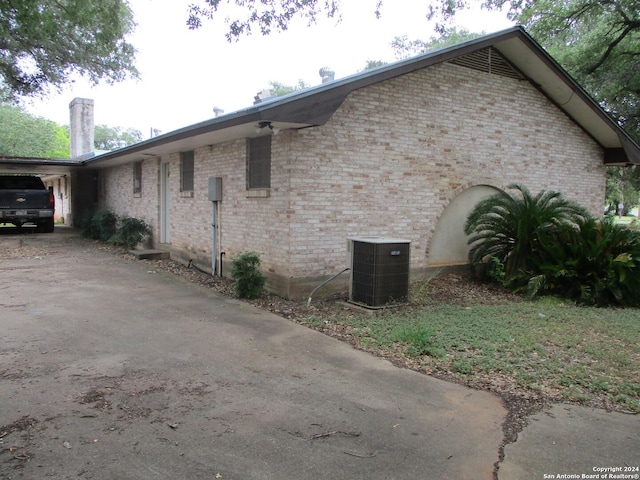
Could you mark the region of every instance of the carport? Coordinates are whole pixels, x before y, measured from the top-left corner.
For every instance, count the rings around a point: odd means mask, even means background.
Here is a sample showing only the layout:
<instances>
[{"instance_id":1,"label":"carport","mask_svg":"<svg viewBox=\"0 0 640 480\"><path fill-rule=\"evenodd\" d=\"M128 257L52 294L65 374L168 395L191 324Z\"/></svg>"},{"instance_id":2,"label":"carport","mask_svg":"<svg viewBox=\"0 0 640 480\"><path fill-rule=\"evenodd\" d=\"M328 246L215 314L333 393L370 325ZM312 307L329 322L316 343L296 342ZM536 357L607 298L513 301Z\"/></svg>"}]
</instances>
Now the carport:
<instances>
[{"instance_id":1,"label":"carport","mask_svg":"<svg viewBox=\"0 0 640 480\"><path fill-rule=\"evenodd\" d=\"M97 173L82 170L82 163L89 155L85 155L74 159L63 159L47 158L0 156L0 174L19 174L36 175L41 177L46 186L52 186L56 200L56 221L69 225L73 225L74 220L98 203L97 188L98 182Z\"/></svg>"}]
</instances>

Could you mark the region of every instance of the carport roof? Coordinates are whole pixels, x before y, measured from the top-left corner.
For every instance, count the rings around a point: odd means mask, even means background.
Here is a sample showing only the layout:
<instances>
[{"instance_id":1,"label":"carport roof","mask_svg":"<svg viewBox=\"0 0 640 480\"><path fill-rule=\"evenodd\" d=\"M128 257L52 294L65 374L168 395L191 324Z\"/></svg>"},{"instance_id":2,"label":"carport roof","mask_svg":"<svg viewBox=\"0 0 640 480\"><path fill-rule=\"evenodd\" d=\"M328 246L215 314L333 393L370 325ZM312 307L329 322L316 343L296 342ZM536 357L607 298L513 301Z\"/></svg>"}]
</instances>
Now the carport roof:
<instances>
[{"instance_id":1,"label":"carport roof","mask_svg":"<svg viewBox=\"0 0 640 480\"><path fill-rule=\"evenodd\" d=\"M71 170L82 166L82 159L60 159L48 158L28 157L0 156L0 173L28 173L50 175L62 175L69 174Z\"/></svg>"}]
</instances>

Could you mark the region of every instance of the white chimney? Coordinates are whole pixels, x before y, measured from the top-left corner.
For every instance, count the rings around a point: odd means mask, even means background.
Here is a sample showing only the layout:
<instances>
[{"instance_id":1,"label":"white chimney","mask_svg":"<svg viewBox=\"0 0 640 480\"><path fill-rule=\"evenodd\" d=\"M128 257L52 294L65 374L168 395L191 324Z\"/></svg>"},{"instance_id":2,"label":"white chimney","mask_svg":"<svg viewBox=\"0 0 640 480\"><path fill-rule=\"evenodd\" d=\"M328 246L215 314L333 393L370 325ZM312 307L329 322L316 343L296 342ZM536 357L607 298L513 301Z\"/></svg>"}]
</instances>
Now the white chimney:
<instances>
[{"instance_id":1,"label":"white chimney","mask_svg":"<svg viewBox=\"0 0 640 480\"><path fill-rule=\"evenodd\" d=\"M71 158L75 158L94 151L94 99L76 98L71 101L69 106L70 112L70 134Z\"/></svg>"},{"instance_id":2,"label":"white chimney","mask_svg":"<svg viewBox=\"0 0 640 480\"><path fill-rule=\"evenodd\" d=\"M219 117L220 116L224 113L224 109L218 106L214 106L213 110L215 117Z\"/></svg>"}]
</instances>

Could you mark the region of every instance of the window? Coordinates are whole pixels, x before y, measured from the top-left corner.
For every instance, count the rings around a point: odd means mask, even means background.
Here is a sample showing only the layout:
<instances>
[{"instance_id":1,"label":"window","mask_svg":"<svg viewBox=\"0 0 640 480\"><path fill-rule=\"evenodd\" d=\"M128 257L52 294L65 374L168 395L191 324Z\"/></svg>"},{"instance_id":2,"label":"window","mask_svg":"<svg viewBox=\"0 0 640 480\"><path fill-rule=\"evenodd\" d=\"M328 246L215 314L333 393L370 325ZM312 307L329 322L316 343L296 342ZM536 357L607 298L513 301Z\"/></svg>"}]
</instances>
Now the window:
<instances>
[{"instance_id":1,"label":"window","mask_svg":"<svg viewBox=\"0 0 640 480\"><path fill-rule=\"evenodd\" d=\"M271 153L271 142L272 136L265 136L248 139L247 146L247 189L253 189L260 188L265 189L270 187Z\"/></svg>"},{"instance_id":2,"label":"window","mask_svg":"<svg viewBox=\"0 0 640 480\"><path fill-rule=\"evenodd\" d=\"M185 152L181 152L180 172L180 176L181 186L180 188L181 192L193 192L194 188L194 151L189 151Z\"/></svg>"},{"instance_id":3,"label":"window","mask_svg":"<svg viewBox=\"0 0 640 480\"><path fill-rule=\"evenodd\" d=\"M142 162L137 162L133 164L133 194L141 194L142 188L141 184L142 178Z\"/></svg>"}]
</instances>

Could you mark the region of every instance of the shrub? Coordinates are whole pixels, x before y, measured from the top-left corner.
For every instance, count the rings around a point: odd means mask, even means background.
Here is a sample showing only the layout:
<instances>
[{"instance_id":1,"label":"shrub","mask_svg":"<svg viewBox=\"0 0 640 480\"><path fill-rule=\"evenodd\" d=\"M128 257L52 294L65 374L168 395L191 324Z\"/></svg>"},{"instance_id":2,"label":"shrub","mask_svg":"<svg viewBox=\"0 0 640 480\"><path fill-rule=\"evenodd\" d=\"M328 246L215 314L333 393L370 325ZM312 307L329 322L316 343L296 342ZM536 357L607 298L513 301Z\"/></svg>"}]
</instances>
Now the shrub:
<instances>
[{"instance_id":1,"label":"shrub","mask_svg":"<svg viewBox=\"0 0 640 480\"><path fill-rule=\"evenodd\" d=\"M518 191L516 195L500 192L478 203L470 213L465 224L465 233L470 236L468 242L471 246L469 259L472 266L477 267L491 261L493 267L499 266L499 274L504 285L515 288L526 285L532 273L539 272L539 266L543 259L539 237L543 233L548 236L567 228L578 229L580 224L589 217L588 213L580 206L563 198L560 193L552 191L543 191L534 196L523 186L513 183L507 188Z\"/></svg>"},{"instance_id":2,"label":"shrub","mask_svg":"<svg viewBox=\"0 0 640 480\"><path fill-rule=\"evenodd\" d=\"M579 231L568 229L555 236L541 235L542 245L546 259L540 266L539 274L531 277L528 286L528 295L531 297L541 292L555 293L588 305L606 306L614 304L630 306L640 306L640 298L637 293L640 289L640 232L633 231L624 226L616 224L613 218L608 217L601 221L590 219L582 224Z\"/></svg>"},{"instance_id":3,"label":"shrub","mask_svg":"<svg viewBox=\"0 0 640 480\"><path fill-rule=\"evenodd\" d=\"M144 220L127 216L123 216L118 219L117 228L115 234L108 239L108 242L117 245L123 246L129 249L133 249L142 241L151 234L151 228Z\"/></svg>"},{"instance_id":4,"label":"shrub","mask_svg":"<svg viewBox=\"0 0 640 480\"><path fill-rule=\"evenodd\" d=\"M102 209L84 216L79 223L81 236L97 240L106 241L110 239L116 232L117 216L113 213L107 210Z\"/></svg>"},{"instance_id":5,"label":"shrub","mask_svg":"<svg viewBox=\"0 0 640 480\"><path fill-rule=\"evenodd\" d=\"M489 278L513 290L525 290L530 298L539 294L555 294L588 305L606 306L614 304L624 306L640 306L640 298L637 293L640 289L640 233L615 223L613 216L600 221L590 216L578 205L565 200L556 192L542 192L533 198L524 187L514 185L521 195L512 196L502 192L479 203L469 215L465 228L471 247L469 257L474 270L485 272Z\"/></svg>"},{"instance_id":6,"label":"shrub","mask_svg":"<svg viewBox=\"0 0 640 480\"><path fill-rule=\"evenodd\" d=\"M260 255L255 252L244 252L239 254L232 259L232 267L231 276L236 281L234 288L237 294L241 298L245 298L250 299L259 297L265 284L265 278L259 270L260 260Z\"/></svg>"}]
</instances>

